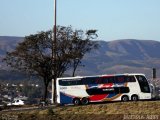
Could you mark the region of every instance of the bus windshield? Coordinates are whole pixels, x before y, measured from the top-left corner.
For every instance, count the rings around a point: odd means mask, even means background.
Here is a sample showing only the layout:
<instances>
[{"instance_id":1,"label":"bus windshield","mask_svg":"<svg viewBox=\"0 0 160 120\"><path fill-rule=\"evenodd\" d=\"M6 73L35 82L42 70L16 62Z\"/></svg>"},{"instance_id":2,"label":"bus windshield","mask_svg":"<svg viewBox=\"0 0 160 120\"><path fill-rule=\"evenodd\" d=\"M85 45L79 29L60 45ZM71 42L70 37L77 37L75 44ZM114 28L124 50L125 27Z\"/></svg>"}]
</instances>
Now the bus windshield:
<instances>
[{"instance_id":1,"label":"bus windshield","mask_svg":"<svg viewBox=\"0 0 160 120\"><path fill-rule=\"evenodd\" d=\"M148 93L150 93L150 90L149 85L147 80L144 76L140 75L136 75L136 77L138 81L140 86L141 92Z\"/></svg>"}]
</instances>

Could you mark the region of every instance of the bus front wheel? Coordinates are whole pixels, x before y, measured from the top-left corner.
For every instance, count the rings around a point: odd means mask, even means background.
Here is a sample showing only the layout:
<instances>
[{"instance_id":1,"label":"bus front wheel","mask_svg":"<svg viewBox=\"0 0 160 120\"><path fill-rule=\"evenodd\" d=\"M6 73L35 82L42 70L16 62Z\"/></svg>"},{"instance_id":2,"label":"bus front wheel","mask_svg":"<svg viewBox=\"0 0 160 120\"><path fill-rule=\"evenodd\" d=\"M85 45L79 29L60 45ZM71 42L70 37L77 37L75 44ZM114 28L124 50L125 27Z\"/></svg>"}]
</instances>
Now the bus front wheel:
<instances>
[{"instance_id":1,"label":"bus front wheel","mask_svg":"<svg viewBox=\"0 0 160 120\"><path fill-rule=\"evenodd\" d=\"M129 101L129 97L127 95L123 95L125 96L122 96L121 101L125 102Z\"/></svg>"},{"instance_id":2,"label":"bus front wheel","mask_svg":"<svg viewBox=\"0 0 160 120\"><path fill-rule=\"evenodd\" d=\"M81 102L79 98L75 98L74 100L73 98L73 104L76 105L80 105Z\"/></svg>"},{"instance_id":3,"label":"bus front wheel","mask_svg":"<svg viewBox=\"0 0 160 120\"><path fill-rule=\"evenodd\" d=\"M89 103L89 99L87 98L82 98L81 102L82 102L83 105L87 105Z\"/></svg>"}]
</instances>

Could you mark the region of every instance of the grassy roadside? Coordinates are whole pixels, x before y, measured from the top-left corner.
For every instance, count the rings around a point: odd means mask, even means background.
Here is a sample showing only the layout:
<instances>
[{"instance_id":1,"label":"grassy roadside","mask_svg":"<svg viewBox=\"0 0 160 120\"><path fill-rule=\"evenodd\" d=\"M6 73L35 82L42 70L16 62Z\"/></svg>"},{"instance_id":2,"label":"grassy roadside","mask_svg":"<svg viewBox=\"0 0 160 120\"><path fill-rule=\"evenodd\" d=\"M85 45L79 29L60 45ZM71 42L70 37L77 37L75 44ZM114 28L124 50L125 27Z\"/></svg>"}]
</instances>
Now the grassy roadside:
<instances>
[{"instance_id":1,"label":"grassy roadside","mask_svg":"<svg viewBox=\"0 0 160 120\"><path fill-rule=\"evenodd\" d=\"M90 120L97 120L101 119L103 120L107 119L110 120L114 119L119 120L124 119L124 115L155 115L159 117L160 120L160 101L140 101L138 102L124 102L126 103L120 102L109 103L99 104L92 104L84 106L58 106L53 108L38 110L23 111L13 112L15 111L5 113L1 112L0 114L4 115L5 114L12 116L18 116L18 119L23 120L36 120L34 119L41 120L83 120L81 119Z\"/></svg>"}]
</instances>

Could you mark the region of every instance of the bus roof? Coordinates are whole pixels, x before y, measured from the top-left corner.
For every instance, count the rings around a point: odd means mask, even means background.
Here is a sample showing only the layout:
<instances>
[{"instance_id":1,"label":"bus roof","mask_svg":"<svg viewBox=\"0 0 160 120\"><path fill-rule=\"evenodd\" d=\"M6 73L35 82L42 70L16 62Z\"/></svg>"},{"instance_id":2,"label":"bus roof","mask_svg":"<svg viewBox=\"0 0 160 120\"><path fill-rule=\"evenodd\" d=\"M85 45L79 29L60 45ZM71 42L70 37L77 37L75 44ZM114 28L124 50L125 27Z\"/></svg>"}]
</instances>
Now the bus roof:
<instances>
[{"instance_id":1,"label":"bus roof","mask_svg":"<svg viewBox=\"0 0 160 120\"><path fill-rule=\"evenodd\" d=\"M57 80L64 79L76 79L80 78L93 77L99 77L112 76L120 76L125 75L126 76L139 75L145 76L145 74L141 73L125 73L121 74L106 74L102 75L88 76L81 76L69 77L65 77L57 78Z\"/></svg>"}]
</instances>

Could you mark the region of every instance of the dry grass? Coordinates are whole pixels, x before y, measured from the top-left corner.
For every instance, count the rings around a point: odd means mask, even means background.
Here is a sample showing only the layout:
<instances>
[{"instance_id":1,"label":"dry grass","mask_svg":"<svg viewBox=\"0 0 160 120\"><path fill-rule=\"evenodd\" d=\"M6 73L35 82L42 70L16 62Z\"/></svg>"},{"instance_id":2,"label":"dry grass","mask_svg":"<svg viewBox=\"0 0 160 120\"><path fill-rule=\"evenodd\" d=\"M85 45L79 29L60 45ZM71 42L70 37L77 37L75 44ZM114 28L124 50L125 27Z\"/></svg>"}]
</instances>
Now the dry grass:
<instances>
[{"instance_id":1,"label":"dry grass","mask_svg":"<svg viewBox=\"0 0 160 120\"><path fill-rule=\"evenodd\" d=\"M84 119L86 120L101 119L105 119L109 117L110 119L114 119L116 116L116 119L123 119L123 116L132 114L133 115L160 115L160 101L140 101L138 102L124 102L126 103L118 102L111 103L97 104L92 104L84 106L66 106L56 107L48 109L40 110L35 110L19 112L9 112L6 114L12 114L20 116L19 118L22 120L28 120L32 119L45 120L80 120Z\"/></svg>"}]
</instances>

